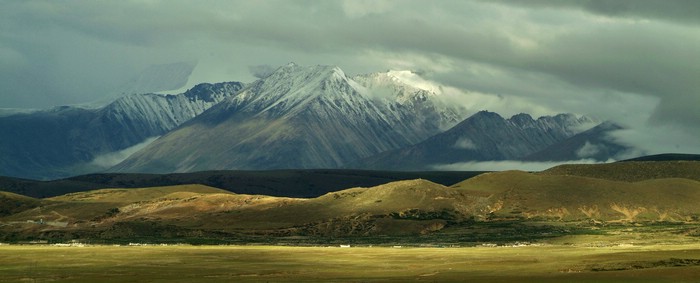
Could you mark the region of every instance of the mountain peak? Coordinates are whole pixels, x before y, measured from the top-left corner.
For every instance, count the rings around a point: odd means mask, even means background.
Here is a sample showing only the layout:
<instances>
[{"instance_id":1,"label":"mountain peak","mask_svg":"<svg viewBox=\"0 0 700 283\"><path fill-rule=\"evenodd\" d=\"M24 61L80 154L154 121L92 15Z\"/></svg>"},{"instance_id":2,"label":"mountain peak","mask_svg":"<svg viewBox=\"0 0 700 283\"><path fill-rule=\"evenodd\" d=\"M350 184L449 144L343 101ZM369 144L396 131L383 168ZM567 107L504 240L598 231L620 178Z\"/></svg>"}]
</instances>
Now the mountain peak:
<instances>
[{"instance_id":1,"label":"mountain peak","mask_svg":"<svg viewBox=\"0 0 700 283\"><path fill-rule=\"evenodd\" d=\"M500 120L504 118L497 113L486 110L481 110L470 117L469 119L498 119Z\"/></svg>"},{"instance_id":2,"label":"mountain peak","mask_svg":"<svg viewBox=\"0 0 700 283\"><path fill-rule=\"evenodd\" d=\"M236 92L244 86L241 82L224 82L215 84L207 83L201 83L194 86L183 94L192 101L197 100L202 100L208 102L218 102L222 92L231 94Z\"/></svg>"},{"instance_id":3,"label":"mountain peak","mask_svg":"<svg viewBox=\"0 0 700 283\"><path fill-rule=\"evenodd\" d=\"M347 80L345 73L337 66L327 65L305 66L301 66L294 63L289 63L289 64L282 66L277 69L269 76L262 80L267 81L291 80L295 83L311 82L317 79L338 79Z\"/></svg>"},{"instance_id":4,"label":"mountain peak","mask_svg":"<svg viewBox=\"0 0 700 283\"><path fill-rule=\"evenodd\" d=\"M231 114L242 111L250 113L263 113L276 117L281 115L290 117L303 111L315 111L324 107L313 105L327 103L320 100L333 100L333 105L340 102L339 98L349 104L345 107L352 108L355 103L351 103L353 96L361 96L362 92L357 89L355 84L351 81L339 67L328 65L302 66L290 63L277 69L269 75L250 84L237 95L228 100L223 108L228 114L217 115L217 121L222 117L227 117Z\"/></svg>"},{"instance_id":5,"label":"mountain peak","mask_svg":"<svg viewBox=\"0 0 700 283\"><path fill-rule=\"evenodd\" d=\"M522 127L522 126L529 125L535 123L535 121L532 117L531 115L524 113L520 113L513 116L509 119L508 120Z\"/></svg>"}]
</instances>

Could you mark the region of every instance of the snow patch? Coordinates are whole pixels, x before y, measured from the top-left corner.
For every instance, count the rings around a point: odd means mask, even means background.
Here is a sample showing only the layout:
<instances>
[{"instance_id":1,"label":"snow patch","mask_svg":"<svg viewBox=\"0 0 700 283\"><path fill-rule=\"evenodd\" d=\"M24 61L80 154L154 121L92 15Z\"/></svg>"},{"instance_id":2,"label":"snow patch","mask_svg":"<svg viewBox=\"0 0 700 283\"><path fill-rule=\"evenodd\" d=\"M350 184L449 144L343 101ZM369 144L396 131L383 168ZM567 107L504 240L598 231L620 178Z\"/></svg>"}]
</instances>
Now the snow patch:
<instances>
[{"instance_id":1,"label":"snow patch","mask_svg":"<svg viewBox=\"0 0 700 283\"><path fill-rule=\"evenodd\" d=\"M405 70L401 71L394 71L392 70L387 72L387 75L396 79L400 82L407 85L420 89L425 90L437 94L442 94L442 87L438 84L434 82L426 80L415 73L414 72Z\"/></svg>"}]
</instances>

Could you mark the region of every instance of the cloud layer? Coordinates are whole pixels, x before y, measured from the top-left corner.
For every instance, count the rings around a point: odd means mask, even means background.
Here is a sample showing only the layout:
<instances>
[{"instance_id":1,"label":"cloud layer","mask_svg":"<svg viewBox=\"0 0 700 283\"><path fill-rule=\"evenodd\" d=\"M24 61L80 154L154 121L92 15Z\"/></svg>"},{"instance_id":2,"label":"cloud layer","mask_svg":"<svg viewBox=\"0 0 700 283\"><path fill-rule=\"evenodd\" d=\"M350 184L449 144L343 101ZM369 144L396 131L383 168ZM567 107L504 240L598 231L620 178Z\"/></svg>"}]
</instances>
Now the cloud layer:
<instances>
[{"instance_id":1,"label":"cloud layer","mask_svg":"<svg viewBox=\"0 0 700 283\"><path fill-rule=\"evenodd\" d=\"M475 108L496 111L508 116L522 111L537 115L572 112L620 122L633 129L618 136L627 143L643 143L652 151L684 150L700 152L700 145L683 140L700 136L700 110L700 58L700 5L698 1L604 0L395 1L209 1L205 3L181 0L81 1L11 1L4 1L0 10L0 108L37 108L98 100L149 66L180 62L198 62L187 84L236 80L251 81L269 72L269 66L279 66L292 61L306 65L325 64L338 65L350 74L388 70L414 70L428 80L459 91L462 102ZM670 133L668 142L647 137Z\"/></svg>"},{"instance_id":2,"label":"cloud layer","mask_svg":"<svg viewBox=\"0 0 700 283\"><path fill-rule=\"evenodd\" d=\"M516 170L535 172L538 171L542 171L555 166L563 164L592 164L601 163L594 160L588 159L583 159L579 160L574 160L566 162L532 162L512 161L508 160L504 161L491 161L469 162L446 164L441 164L433 165L432 169L438 170L457 171L493 171Z\"/></svg>"}]
</instances>

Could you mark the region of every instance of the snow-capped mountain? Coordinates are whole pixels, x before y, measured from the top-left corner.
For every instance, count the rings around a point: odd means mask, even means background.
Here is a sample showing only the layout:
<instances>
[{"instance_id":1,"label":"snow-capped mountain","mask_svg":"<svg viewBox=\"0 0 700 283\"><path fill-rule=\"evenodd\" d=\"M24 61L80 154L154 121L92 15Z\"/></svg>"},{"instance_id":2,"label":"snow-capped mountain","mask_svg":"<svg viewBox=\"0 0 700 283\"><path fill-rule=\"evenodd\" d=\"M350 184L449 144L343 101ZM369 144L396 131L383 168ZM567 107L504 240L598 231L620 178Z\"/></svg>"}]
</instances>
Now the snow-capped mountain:
<instances>
[{"instance_id":1,"label":"snow-capped mountain","mask_svg":"<svg viewBox=\"0 0 700 283\"><path fill-rule=\"evenodd\" d=\"M333 66L301 66L291 63L252 83L244 85L236 82L198 85L180 95L142 94L124 96L101 108L60 107L49 110L0 117L0 175L39 179L49 179L101 171L115 164L109 171L124 172L163 173L234 169L329 168L349 168L405 170L427 170L436 165L470 161L540 159L544 157L595 154L595 158L625 149L598 139L612 129L601 126L591 129L597 122L587 117L563 114L535 119L524 113L505 119L495 113L482 111L464 120L469 110L459 106L437 86L408 71L390 71L349 77L340 68ZM603 144L609 151L600 151Z\"/></svg>"},{"instance_id":2,"label":"snow-capped mountain","mask_svg":"<svg viewBox=\"0 0 700 283\"><path fill-rule=\"evenodd\" d=\"M150 94L135 94L122 97L98 111L98 115L121 126L116 129L138 133L146 133L160 135L196 116L235 93L243 87L242 83L234 82L213 84L204 83L197 85L183 94L176 95Z\"/></svg>"},{"instance_id":3,"label":"snow-capped mountain","mask_svg":"<svg viewBox=\"0 0 700 283\"><path fill-rule=\"evenodd\" d=\"M398 82L385 81L381 74L368 75L357 79L349 78L340 68L333 66L318 66L304 67L291 63L278 69L270 75L251 84L241 91L152 143L114 168L117 172L180 172L219 169L327 168L343 167L352 161L371 156L377 153L410 145L440 132L442 126L451 126L458 122L465 110L439 101L439 95ZM377 95L379 91L385 92L381 98Z\"/></svg>"},{"instance_id":4,"label":"snow-capped mountain","mask_svg":"<svg viewBox=\"0 0 700 283\"><path fill-rule=\"evenodd\" d=\"M213 84L201 84L180 95L145 94L125 96L101 108L89 109L65 106L43 111L0 117L0 130L3 134L0 144L0 175L40 179L50 179L97 171L105 169L95 165L109 165L92 163L95 159L103 155L124 150L155 136L159 136L197 115L235 93L244 86L240 82Z\"/></svg>"},{"instance_id":5,"label":"snow-capped mountain","mask_svg":"<svg viewBox=\"0 0 700 283\"><path fill-rule=\"evenodd\" d=\"M588 129L595 125L595 120L584 116L578 117L572 114L561 114L554 116L544 116L535 120L529 114L518 114L506 120L497 113L482 111L473 115L445 132L433 136L417 144L396 150L385 152L357 162L350 165L350 167L363 168L401 170L430 170L436 165L473 161L515 160L538 151Z\"/></svg>"},{"instance_id":6,"label":"snow-capped mountain","mask_svg":"<svg viewBox=\"0 0 700 283\"><path fill-rule=\"evenodd\" d=\"M353 80L361 85L360 89L383 108L383 112L391 116L392 121L400 121L393 126L409 125L409 133L413 130L417 140L421 140L426 137L448 129L463 119L466 113L465 109L458 106L450 105L446 99L442 97L440 89L432 85L420 81L421 79L409 71L390 71L386 72L376 73L354 76ZM414 132L417 130L426 132Z\"/></svg>"}]
</instances>

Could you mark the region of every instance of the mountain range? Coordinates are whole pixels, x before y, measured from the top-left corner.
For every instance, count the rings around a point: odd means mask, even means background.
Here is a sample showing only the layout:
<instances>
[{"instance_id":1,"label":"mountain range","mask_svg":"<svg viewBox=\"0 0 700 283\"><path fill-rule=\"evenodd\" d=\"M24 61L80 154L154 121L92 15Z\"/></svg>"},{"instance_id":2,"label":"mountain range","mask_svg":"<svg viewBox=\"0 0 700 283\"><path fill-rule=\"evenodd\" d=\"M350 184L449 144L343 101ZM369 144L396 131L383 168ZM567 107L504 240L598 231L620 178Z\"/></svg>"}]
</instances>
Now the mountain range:
<instances>
[{"instance_id":1,"label":"mountain range","mask_svg":"<svg viewBox=\"0 0 700 283\"><path fill-rule=\"evenodd\" d=\"M432 166L469 161L516 160L551 147L557 147L559 143L575 136L596 123L592 119L584 116L578 117L572 114L563 114L541 117L535 120L529 114L518 114L506 120L497 113L485 111L480 111L445 132L433 136L417 144L399 149L382 153L360 161L355 166L365 168L385 168L390 167L400 170L421 170L432 169ZM576 160L582 158L573 158L565 160Z\"/></svg>"},{"instance_id":2,"label":"mountain range","mask_svg":"<svg viewBox=\"0 0 700 283\"><path fill-rule=\"evenodd\" d=\"M244 86L240 82L201 84L180 95L138 94L124 96L101 108L93 109L65 106L37 112L11 115L0 118L0 175L40 179L53 179L103 170L116 163L111 159L119 158L112 153L126 150L147 140L162 135L184 122L198 115Z\"/></svg>"},{"instance_id":3,"label":"mountain range","mask_svg":"<svg viewBox=\"0 0 700 283\"><path fill-rule=\"evenodd\" d=\"M350 168L396 170L432 170L434 165L471 161L504 160L564 160L588 158L605 161L629 149L608 138L610 132L620 128L612 122L600 123L588 117L570 114L534 118L524 113L505 119L496 113L482 111L470 116L473 111L451 101L437 88L429 88L406 79L405 74L395 71L349 76L336 66L301 66L291 63L279 68L265 77L248 84L236 83L200 84L180 95L136 94L122 97L102 108L90 109L63 107L38 112L0 117L0 130L3 134L0 144L0 175L39 179L52 179L106 170L113 172L165 173L231 169L251 170L329 168Z\"/></svg>"},{"instance_id":4,"label":"mountain range","mask_svg":"<svg viewBox=\"0 0 700 283\"><path fill-rule=\"evenodd\" d=\"M386 74L377 74L363 77L357 81L347 77L339 68L331 66L316 66L306 67L290 64L280 68L265 78L251 84L206 112L165 135L114 168L117 172L146 172L155 173L196 171L218 169L341 168L352 161L368 157L381 152L411 145L439 132L441 128L456 124L466 111L435 99L428 99L431 94L396 81L386 80ZM380 96L373 93L380 88L389 92Z\"/></svg>"}]
</instances>

